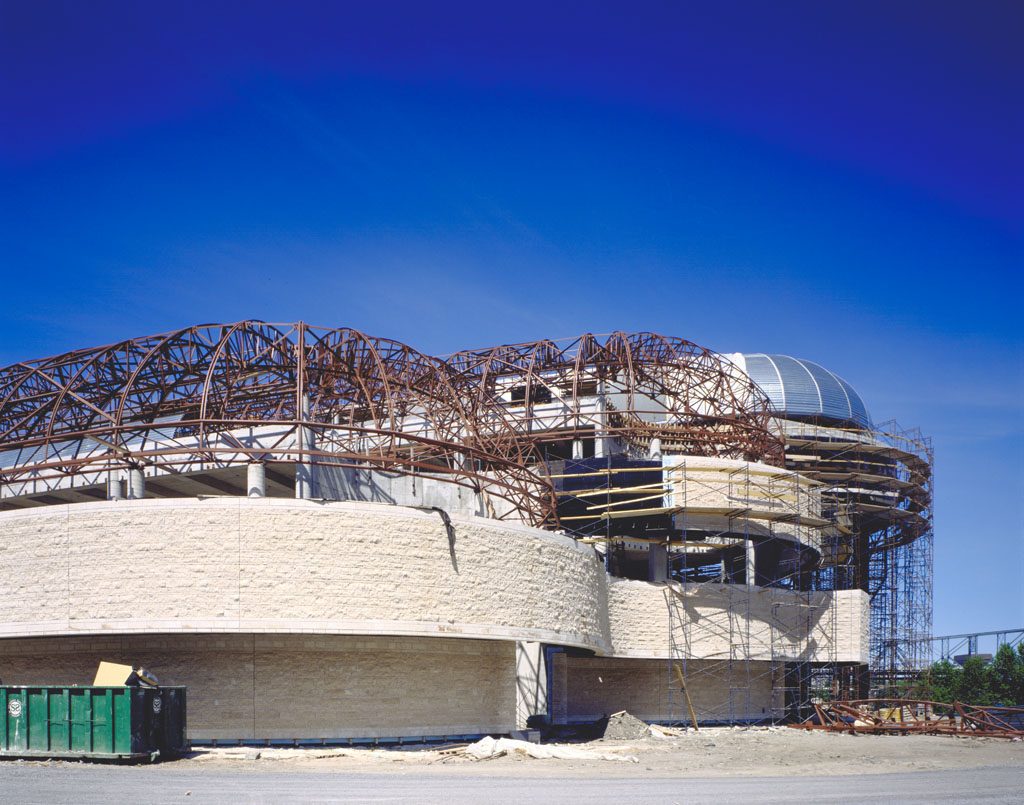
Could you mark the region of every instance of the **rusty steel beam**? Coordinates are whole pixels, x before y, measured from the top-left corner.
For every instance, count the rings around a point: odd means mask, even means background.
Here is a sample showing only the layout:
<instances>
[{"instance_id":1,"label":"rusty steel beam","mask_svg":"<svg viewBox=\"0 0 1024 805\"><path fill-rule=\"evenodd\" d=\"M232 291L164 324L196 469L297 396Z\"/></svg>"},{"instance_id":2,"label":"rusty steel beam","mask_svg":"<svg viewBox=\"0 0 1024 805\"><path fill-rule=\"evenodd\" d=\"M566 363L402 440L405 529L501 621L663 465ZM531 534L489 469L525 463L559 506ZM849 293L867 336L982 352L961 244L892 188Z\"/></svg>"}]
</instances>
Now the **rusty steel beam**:
<instances>
[{"instance_id":1,"label":"rusty steel beam","mask_svg":"<svg viewBox=\"0 0 1024 805\"><path fill-rule=\"evenodd\" d=\"M959 702L945 703L923 700L874 698L814 704L815 716L802 722L788 725L792 728L858 734L919 734L1009 738L1014 739L1024 738L1024 708L971 705Z\"/></svg>"}]
</instances>

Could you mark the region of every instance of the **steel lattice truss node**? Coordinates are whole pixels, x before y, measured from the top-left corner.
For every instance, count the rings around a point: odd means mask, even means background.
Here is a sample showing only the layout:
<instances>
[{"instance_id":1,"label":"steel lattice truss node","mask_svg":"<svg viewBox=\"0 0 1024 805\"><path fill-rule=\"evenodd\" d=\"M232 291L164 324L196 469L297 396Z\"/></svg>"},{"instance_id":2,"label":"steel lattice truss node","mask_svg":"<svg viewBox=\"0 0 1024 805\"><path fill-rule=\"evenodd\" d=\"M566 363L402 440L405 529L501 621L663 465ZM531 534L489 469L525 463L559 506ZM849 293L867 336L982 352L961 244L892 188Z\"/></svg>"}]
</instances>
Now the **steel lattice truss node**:
<instances>
[{"instance_id":1,"label":"steel lattice truss node","mask_svg":"<svg viewBox=\"0 0 1024 805\"><path fill-rule=\"evenodd\" d=\"M0 444L18 459L2 471L2 484L30 483L43 488L67 478L127 468L156 468L165 473L180 473L253 461L293 464L329 462L332 467L374 468L402 474L429 473L502 499L525 521L543 525L553 514L550 486L535 474L531 445L515 438L514 423L499 404L477 393L472 378L455 373L447 364L400 343L351 330L249 321L226 325L206 325L10 366L0 371Z\"/></svg>"}]
</instances>

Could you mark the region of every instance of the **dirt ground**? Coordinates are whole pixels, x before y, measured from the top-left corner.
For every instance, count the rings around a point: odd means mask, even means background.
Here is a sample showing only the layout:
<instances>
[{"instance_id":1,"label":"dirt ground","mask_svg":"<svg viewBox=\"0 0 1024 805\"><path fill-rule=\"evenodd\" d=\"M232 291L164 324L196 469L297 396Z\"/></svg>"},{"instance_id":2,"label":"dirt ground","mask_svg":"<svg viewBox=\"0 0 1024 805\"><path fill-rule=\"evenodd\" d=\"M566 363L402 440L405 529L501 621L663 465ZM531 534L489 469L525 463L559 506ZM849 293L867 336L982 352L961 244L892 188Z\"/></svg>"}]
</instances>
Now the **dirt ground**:
<instances>
[{"instance_id":1,"label":"dirt ground","mask_svg":"<svg viewBox=\"0 0 1024 805\"><path fill-rule=\"evenodd\" d=\"M200 767L294 771L337 771L429 774L434 771L445 774L559 776L571 775L613 777L651 776L666 777L805 776L870 774L994 767L1024 768L1024 741L988 738L961 738L946 736L873 736L808 732L780 727L760 728L708 728L670 738L648 737L627 741L603 739L586 743L556 746L593 751L609 759L536 759L517 754L479 760L446 749L355 749L343 748L263 749L221 748L200 750L174 763L160 764L165 768Z\"/></svg>"}]
</instances>

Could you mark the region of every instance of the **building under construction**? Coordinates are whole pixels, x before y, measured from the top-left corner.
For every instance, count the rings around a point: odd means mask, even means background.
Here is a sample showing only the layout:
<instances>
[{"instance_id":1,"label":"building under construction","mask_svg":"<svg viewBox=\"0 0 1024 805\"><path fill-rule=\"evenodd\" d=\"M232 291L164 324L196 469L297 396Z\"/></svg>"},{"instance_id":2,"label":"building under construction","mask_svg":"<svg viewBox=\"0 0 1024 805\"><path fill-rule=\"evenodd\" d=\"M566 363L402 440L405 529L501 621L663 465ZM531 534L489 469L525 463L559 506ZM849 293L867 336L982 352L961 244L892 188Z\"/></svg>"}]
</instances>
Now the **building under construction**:
<instances>
[{"instance_id":1,"label":"building under construction","mask_svg":"<svg viewBox=\"0 0 1024 805\"><path fill-rule=\"evenodd\" d=\"M519 344L431 357L399 343L350 330L252 322L194 327L0 369L0 568L7 592L0 603L0 675L7 683L85 683L99 659L143 664L164 683L189 686L191 739L261 741L435 738L508 732L534 723L569 725L594 721L620 709L662 723L770 723L803 716L817 699L864 697L925 663L931 622L931 449L920 434L874 424L858 394L840 378L810 361L763 354L719 354L677 338L636 332Z\"/></svg>"}]
</instances>

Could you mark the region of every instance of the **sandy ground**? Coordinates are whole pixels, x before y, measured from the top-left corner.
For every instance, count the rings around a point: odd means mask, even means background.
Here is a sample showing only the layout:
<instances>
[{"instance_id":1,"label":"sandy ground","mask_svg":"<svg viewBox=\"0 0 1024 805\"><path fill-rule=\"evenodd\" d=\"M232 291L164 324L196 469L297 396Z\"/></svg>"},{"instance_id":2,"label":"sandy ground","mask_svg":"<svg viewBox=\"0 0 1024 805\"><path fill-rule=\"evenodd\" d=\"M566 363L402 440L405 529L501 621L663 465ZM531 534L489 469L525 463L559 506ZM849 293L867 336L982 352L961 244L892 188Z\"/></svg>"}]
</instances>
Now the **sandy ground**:
<instances>
[{"instance_id":1,"label":"sandy ground","mask_svg":"<svg viewBox=\"0 0 1024 805\"><path fill-rule=\"evenodd\" d=\"M108 805L112 802L279 805L344 802L403 803L437 802L458 805L529 802L540 805L568 802L620 805L684 802L688 805L788 805L823 802L904 802L918 805L972 803L1018 805L1024 786L1024 742L935 736L858 736L805 732L783 728L721 729L687 733L671 739L604 740L564 746L615 758L610 760L544 759L510 756L481 760L437 749L204 749L178 761L130 766L73 762L0 761L0 802L16 805Z\"/></svg>"},{"instance_id":2,"label":"sandy ground","mask_svg":"<svg viewBox=\"0 0 1024 805\"><path fill-rule=\"evenodd\" d=\"M335 772L493 775L498 776L662 777L809 776L853 775L998 767L1024 768L1024 742L989 738L960 738L945 736L870 736L809 732L781 728L710 728L669 739L650 737L628 741L606 739L568 746L623 758L619 761L542 759L514 756L477 760L444 750L332 749L213 749L196 751L192 756L154 768L228 768L261 771L326 771Z\"/></svg>"}]
</instances>

